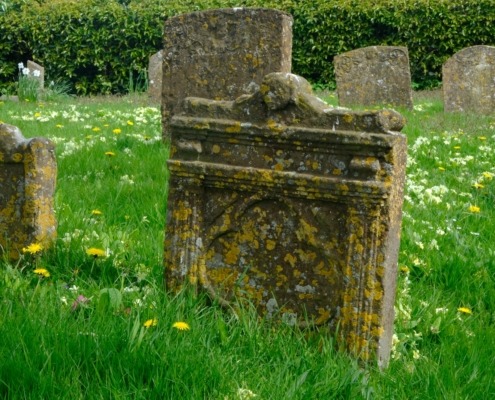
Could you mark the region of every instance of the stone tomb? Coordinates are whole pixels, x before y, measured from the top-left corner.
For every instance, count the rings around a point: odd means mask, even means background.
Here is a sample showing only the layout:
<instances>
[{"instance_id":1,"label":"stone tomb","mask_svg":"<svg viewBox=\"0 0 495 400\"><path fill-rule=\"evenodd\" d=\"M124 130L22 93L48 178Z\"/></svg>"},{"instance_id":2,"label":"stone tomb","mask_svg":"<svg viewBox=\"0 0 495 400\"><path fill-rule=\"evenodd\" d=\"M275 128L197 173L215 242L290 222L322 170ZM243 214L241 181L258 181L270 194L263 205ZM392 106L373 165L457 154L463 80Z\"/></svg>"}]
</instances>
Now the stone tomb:
<instances>
[{"instance_id":1,"label":"stone tomb","mask_svg":"<svg viewBox=\"0 0 495 400\"><path fill-rule=\"evenodd\" d=\"M56 221L53 206L53 200L57 170L53 143L45 138L36 138L25 140L18 128L5 124L0 124L0 253L13 260L18 259L23 249L31 244L39 244L46 248L53 242L56 236Z\"/></svg>"},{"instance_id":2,"label":"stone tomb","mask_svg":"<svg viewBox=\"0 0 495 400\"><path fill-rule=\"evenodd\" d=\"M334 58L334 64L339 102L340 106L350 106L354 105L363 106L387 105L412 109L413 105L408 51L406 47L384 46L372 46L344 53Z\"/></svg>"},{"instance_id":3,"label":"stone tomb","mask_svg":"<svg viewBox=\"0 0 495 400\"><path fill-rule=\"evenodd\" d=\"M266 76L259 90L253 94L241 96L234 101L218 101L187 97L181 111L172 120L171 158L168 162L170 180L165 248L165 279L168 290L179 290L185 282L201 287L222 304L228 304L237 296L247 297L263 315L302 324L306 321L338 330L342 341L351 352L366 360L377 357L380 365L387 365L391 343L406 156L406 137L399 133L405 121L396 111L354 112L332 108L312 95L309 83L299 76L286 73L274 73Z\"/></svg>"},{"instance_id":4,"label":"stone tomb","mask_svg":"<svg viewBox=\"0 0 495 400\"><path fill-rule=\"evenodd\" d=\"M163 68L162 64L163 60L163 50L160 51L152 55L149 60L148 73L148 80L149 84L148 89L148 94L152 100L158 103L161 101L162 85L162 78Z\"/></svg>"},{"instance_id":5,"label":"stone tomb","mask_svg":"<svg viewBox=\"0 0 495 400\"><path fill-rule=\"evenodd\" d=\"M291 72L292 36L292 17L288 14L274 9L246 8L235 8L204 11L181 15L168 19L165 23L164 31L162 107L163 140L170 140L170 120L176 106L187 96L194 96L227 100L232 100L242 94L256 89L265 75L271 72Z\"/></svg>"},{"instance_id":6,"label":"stone tomb","mask_svg":"<svg viewBox=\"0 0 495 400\"><path fill-rule=\"evenodd\" d=\"M489 114L495 112L495 47L481 45L466 48L458 52L445 62L442 69L443 83L444 111L449 112L462 112L467 111L476 112L482 114Z\"/></svg>"}]
</instances>

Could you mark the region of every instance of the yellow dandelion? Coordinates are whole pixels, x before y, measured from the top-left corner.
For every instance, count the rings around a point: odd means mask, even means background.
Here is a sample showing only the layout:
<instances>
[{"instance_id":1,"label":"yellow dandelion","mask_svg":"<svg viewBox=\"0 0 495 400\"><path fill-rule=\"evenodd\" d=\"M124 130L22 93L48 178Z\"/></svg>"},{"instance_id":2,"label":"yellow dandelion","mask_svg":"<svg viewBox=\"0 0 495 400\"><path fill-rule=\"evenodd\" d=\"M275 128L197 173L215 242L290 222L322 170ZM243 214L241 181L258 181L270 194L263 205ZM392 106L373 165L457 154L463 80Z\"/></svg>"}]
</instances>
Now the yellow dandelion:
<instances>
[{"instance_id":1,"label":"yellow dandelion","mask_svg":"<svg viewBox=\"0 0 495 400\"><path fill-rule=\"evenodd\" d=\"M480 207L474 205L470 205L469 208L469 212L474 213L480 213Z\"/></svg>"},{"instance_id":2,"label":"yellow dandelion","mask_svg":"<svg viewBox=\"0 0 495 400\"><path fill-rule=\"evenodd\" d=\"M114 128L112 132L117 135L121 133L122 132L120 128Z\"/></svg>"},{"instance_id":3,"label":"yellow dandelion","mask_svg":"<svg viewBox=\"0 0 495 400\"><path fill-rule=\"evenodd\" d=\"M472 314L472 310L469 308L465 307L461 307L457 309L458 312L466 314Z\"/></svg>"},{"instance_id":4,"label":"yellow dandelion","mask_svg":"<svg viewBox=\"0 0 495 400\"><path fill-rule=\"evenodd\" d=\"M477 182L473 184L473 187L477 189L481 189L484 188L484 185L480 183Z\"/></svg>"},{"instance_id":5,"label":"yellow dandelion","mask_svg":"<svg viewBox=\"0 0 495 400\"><path fill-rule=\"evenodd\" d=\"M108 151L104 153L106 154L104 155L111 157L115 156L116 154L114 152Z\"/></svg>"},{"instance_id":6,"label":"yellow dandelion","mask_svg":"<svg viewBox=\"0 0 495 400\"><path fill-rule=\"evenodd\" d=\"M35 118L40 118L41 117L41 113L40 112L36 112L34 115Z\"/></svg>"},{"instance_id":7,"label":"yellow dandelion","mask_svg":"<svg viewBox=\"0 0 495 400\"><path fill-rule=\"evenodd\" d=\"M92 130L94 132L98 132L102 130L98 127L93 127Z\"/></svg>"},{"instance_id":8,"label":"yellow dandelion","mask_svg":"<svg viewBox=\"0 0 495 400\"><path fill-rule=\"evenodd\" d=\"M95 209L91 211L91 214L97 216L98 216L103 214L102 211L98 210L99 209Z\"/></svg>"},{"instance_id":9,"label":"yellow dandelion","mask_svg":"<svg viewBox=\"0 0 495 400\"><path fill-rule=\"evenodd\" d=\"M156 319L148 319L148 320L144 322L143 326L147 328L154 326L157 326L158 322L158 320Z\"/></svg>"},{"instance_id":10,"label":"yellow dandelion","mask_svg":"<svg viewBox=\"0 0 495 400\"><path fill-rule=\"evenodd\" d=\"M128 126L133 126L134 124L134 122L130 120L128 120L127 123Z\"/></svg>"},{"instance_id":11,"label":"yellow dandelion","mask_svg":"<svg viewBox=\"0 0 495 400\"><path fill-rule=\"evenodd\" d=\"M50 275L49 271L43 268L38 268L33 271L33 272L38 275L42 276L46 278L50 277Z\"/></svg>"},{"instance_id":12,"label":"yellow dandelion","mask_svg":"<svg viewBox=\"0 0 495 400\"><path fill-rule=\"evenodd\" d=\"M107 256L105 250L97 248L90 248L86 250L86 254L95 258L102 258Z\"/></svg>"},{"instance_id":13,"label":"yellow dandelion","mask_svg":"<svg viewBox=\"0 0 495 400\"><path fill-rule=\"evenodd\" d=\"M483 172L483 174L482 174L484 178L489 180L493 179L494 174L490 172Z\"/></svg>"},{"instance_id":14,"label":"yellow dandelion","mask_svg":"<svg viewBox=\"0 0 495 400\"><path fill-rule=\"evenodd\" d=\"M185 322L184 322L178 321L180 322L175 322L172 326L172 327L181 331L185 331L190 330L190 325Z\"/></svg>"},{"instance_id":15,"label":"yellow dandelion","mask_svg":"<svg viewBox=\"0 0 495 400\"><path fill-rule=\"evenodd\" d=\"M29 246L23 248L22 251L23 253L36 254L42 251L43 249L43 248L40 244L36 243L35 243L28 245Z\"/></svg>"},{"instance_id":16,"label":"yellow dandelion","mask_svg":"<svg viewBox=\"0 0 495 400\"><path fill-rule=\"evenodd\" d=\"M443 172L444 170L445 172L445 168L443 167L438 167L438 170Z\"/></svg>"},{"instance_id":17,"label":"yellow dandelion","mask_svg":"<svg viewBox=\"0 0 495 400\"><path fill-rule=\"evenodd\" d=\"M88 140L92 139L94 137L91 135L87 135L85 138Z\"/></svg>"},{"instance_id":18,"label":"yellow dandelion","mask_svg":"<svg viewBox=\"0 0 495 400\"><path fill-rule=\"evenodd\" d=\"M485 136L479 136L478 139L483 141L487 139Z\"/></svg>"},{"instance_id":19,"label":"yellow dandelion","mask_svg":"<svg viewBox=\"0 0 495 400\"><path fill-rule=\"evenodd\" d=\"M63 125L59 124L57 124L56 127L57 128L61 129L62 127L63 129Z\"/></svg>"},{"instance_id":20,"label":"yellow dandelion","mask_svg":"<svg viewBox=\"0 0 495 400\"><path fill-rule=\"evenodd\" d=\"M407 274L411 271L410 270L407 266L404 265L400 267L400 271Z\"/></svg>"},{"instance_id":21,"label":"yellow dandelion","mask_svg":"<svg viewBox=\"0 0 495 400\"><path fill-rule=\"evenodd\" d=\"M456 150L460 150L461 148L461 146L454 146L453 148Z\"/></svg>"}]
</instances>

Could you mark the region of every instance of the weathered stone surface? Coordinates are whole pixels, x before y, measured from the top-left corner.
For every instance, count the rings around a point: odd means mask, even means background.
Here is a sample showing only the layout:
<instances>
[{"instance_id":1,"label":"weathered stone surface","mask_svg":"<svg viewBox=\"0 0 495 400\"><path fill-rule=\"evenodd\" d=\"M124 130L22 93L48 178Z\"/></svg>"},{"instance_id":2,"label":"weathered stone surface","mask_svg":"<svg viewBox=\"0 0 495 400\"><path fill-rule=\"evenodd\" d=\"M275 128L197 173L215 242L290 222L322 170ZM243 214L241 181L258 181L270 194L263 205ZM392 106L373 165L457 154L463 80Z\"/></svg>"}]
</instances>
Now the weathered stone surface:
<instances>
[{"instance_id":1,"label":"weathered stone surface","mask_svg":"<svg viewBox=\"0 0 495 400\"><path fill-rule=\"evenodd\" d=\"M28 60L27 63L27 67L30 71L32 77L33 75L39 81L40 85L39 87L42 89L44 88L44 67L34 62L35 61ZM39 71L39 76L38 74L34 74L34 71Z\"/></svg>"},{"instance_id":2,"label":"weathered stone surface","mask_svg":"<svg viewBox=\"0 0 495 400\"><path fill-rule=\"evenodd\" d=\"M170 179L165 247L165 278L168 289L177 290L186 282L202 287L222 304L228 304L235 296L247 296L264 316L282 318L295 323L303 323L306 316L313 323L339 329L340 337L350 351L364 359L378 357L379 365L386 365L391 344L406 153L406 138L398 132L404 125L404 118L395 111L354 112L343 109L334 109L312 95L309 83L299 76L286 73L274 73L266 76L257 92L229 101L216 101L189 97L182 103L182 111L172 118L171 158L168 162Z\"/></svg>"},{"instance_id":3,"label":"weathered stone surface","mask_svg":"<svg viewBox=\"0 0 495 400\"><path fill-rule=\"evenodd\" d=\"M211 10L186 14L171 18L165 22L164 35L164 46L162 108L163 136L164 140L170 140L170 120L177 105L187 96L194 96L212 98L219 100L232 100L244 93L255 90L265 75L271 72L291 72L292 32L292 16L277 10L253 8L234 8Z\"/></svg>"},{"instance_id":4,"label":"weathered stone surface","mask_svg":"<svg viewBox=\"0 0 495 400\"><path fill-rule=\"evenodd\" d=\"M444 111L449 112L461 112L468 111L483 114L495 113L495 47L481 45L466 48L458 52L449 59L443 66L443 85Z\"/></svg>"},{"instance_id":5,"label":"weathered stone surface","mask_svg":"<svg viewBox=\"0 0 495 400\"><path fill-rule=\"evenodd\" d=\"M412 109L413 105L408 51L406 47L384 46L371 46L344 53L334 58L334 63L339 103L342 106L358 105L362 106L389 105Z\"/></svg>"},{"instance_id":6,"label":"weathered stone surface","mask_svg":"<svg viewBox=\"0 0 495 400\"><path fill-rule=\"evenodd\" d=\"M33 244L40 244L45 248L50 246L56 236L56 221L53 206L53 200L56 176L56 164L53 143L45 138L36 138L25 140L18 128L5 124L0 124L0 252L11 259L17 259L21 253L23 248Z\"/></svg>"},{"instance_id":7,"label":"weathered stone surface","mask_svg":"<svg viewBox=\"0 0 495 400\"><path fill-rule=\"evenodd\" d=\"M158 103L161 101L162 86L163 60L163 50L160 51L152 55L149 60L148 73L148 80L149 84L148 89L148 94L150 98Z\"/></svg>"}]
</instances>

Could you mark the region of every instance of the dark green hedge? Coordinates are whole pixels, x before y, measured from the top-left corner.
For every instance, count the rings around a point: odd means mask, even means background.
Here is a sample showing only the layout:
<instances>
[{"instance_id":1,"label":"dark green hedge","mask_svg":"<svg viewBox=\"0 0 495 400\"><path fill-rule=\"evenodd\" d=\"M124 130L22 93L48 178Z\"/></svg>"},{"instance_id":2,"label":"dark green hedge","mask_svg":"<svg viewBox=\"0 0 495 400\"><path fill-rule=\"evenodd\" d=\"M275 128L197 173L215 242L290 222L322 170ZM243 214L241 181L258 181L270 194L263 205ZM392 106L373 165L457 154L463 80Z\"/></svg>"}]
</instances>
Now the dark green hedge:
<instances>
[{"instance_id":1,"label":"dark green hedge","mask_svg":"<svg viewBox=\"0 0 495 400\"><path fill-rule=\"evenodd\" d=\"M3 0L0 5L0 85L4 86L15 81L17 76L17 63L30 58L45 66L48 79L62 78L70 82L77 94L124 93L129 87L129 83L145 75L149 56L161 48L163 22L167 17L181 13L203 9L237 6L258 6L278 8L294 15L293 71L320 85L332 85L334 81L332 60L335 55L357 48L373 45L403 45L409 48L412 76L416 86L422 88L437 84L441 79L441 66L452 54L465 47L482 44L495 45L495 2L491 0L358 0L239 0L50 0Z\"/></svg>"}]
</instances>

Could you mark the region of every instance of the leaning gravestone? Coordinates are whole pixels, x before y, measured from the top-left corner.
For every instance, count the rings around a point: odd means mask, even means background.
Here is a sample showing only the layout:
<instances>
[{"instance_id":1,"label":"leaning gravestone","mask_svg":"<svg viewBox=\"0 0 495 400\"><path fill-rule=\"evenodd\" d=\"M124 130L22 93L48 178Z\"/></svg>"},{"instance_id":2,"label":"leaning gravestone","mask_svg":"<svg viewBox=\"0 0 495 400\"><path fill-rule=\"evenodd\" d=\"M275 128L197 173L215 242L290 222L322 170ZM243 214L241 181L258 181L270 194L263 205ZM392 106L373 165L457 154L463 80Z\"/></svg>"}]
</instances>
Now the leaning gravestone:
<instances>
[{"instance_id":1,"label":"leaning gravestone","mask_svg":"<svg viewBox=\"0 0 495 400\"><path fill-rule=\"evenodd\" d=\"M171 18L166 21L164 29L162 112L163 140L170 140L170 120L177 105L187 96L214 97L219 100L232 100L240 95L256 88L267 73L274 72L291 72L292 30L292 17L288 14L274 9L240 8L211 10L191 13Z\"/></svg>"},{"instance_id":2,"label":"leaning gravestone","mask_svg":"<svg viewBox=\"0 0 495 400\"><path fill-rule=\"evenodd\" d=\"M0 122L0 253L13 260L18 259L24 248L32 244L38 244L45 248L51 245L56 236L56 221L53 206L53 200L57 168L56 163L53 143L45 138L36 138L25 140L18 128Z\"/></svg>"},{"instance_id":3,"label":"leaning gravestone","mask_svg":"<svg viewBox=\"0 0 495 400\"><path fill-rule=\"evenodd\" d=\"M404 118L394 111L353 112L343 109L333 109L312 95L310 85L304 78L288 73L273 73L266 76L258 91L229 102L192 98L185 99L180 112L172 118L171 158L168 162L170 181L165 248L165 280L169 290L178 290L185 282L200 286L223 305L240 296L246 296L266 317L280 317L291 323L303 323L308 320L338 331L342 341L350 351L365 360L377 358L381 366L387 365L392 339L396 277L406 156L406 137L398 132L404 124Z\"/></svg>"},{"instance_id":4,"label":"leaning gravestone","mask_svg":"<svg viewBox=\"0 0 495 400\"><path fill-rule=\"evenodd\" d=\"M387 105L402 107L412 109L413 105L408 51L406 47L384 46L373 46L354 50L334 57L334 63L339 103L342 107L356 105L364 106Z\"/></svg>"},{"instance_id":5,"label":"leaning gravestone","mask_svg":"<svg viewBox=\"0 0 495 400\"><path fill-rule=\"evenodd\" d=\"M150 98L158 103L161 99L162 87L162 78L163 68L162 64L163 60L163 52L161 49L160 51L152 55L149 60L148 73L148 80L149 84L148 89L148 94Z\"/></svg>"},{"instance_id":6,"label":"leaning gravestone","mask_svg":"<svg viewBox=\"0 0 495 400\"><path fill-rule=\"evenodd\" d=\"M39 81L40 85L40 89L44 89L44 67L34 62L35 61L28 60L27 63L27 67L29 70L31 74L31 76L33 76ZM34 72L37 71L36 73Z\"/></svg>"},{"instance_id":7,"label":"leaning gravestone","mask_svg":"<svg viewBox=\"0 0 495 400\"><path fill-rule=\"evenodd\" d=\"M442 68L443 80L444 111L449 112L462 112L467 111L476 112L482 114L489 114L495 112L495 47L481 45L466 48L458 52L445 63Z\"/></svg>"}]
</instances>

